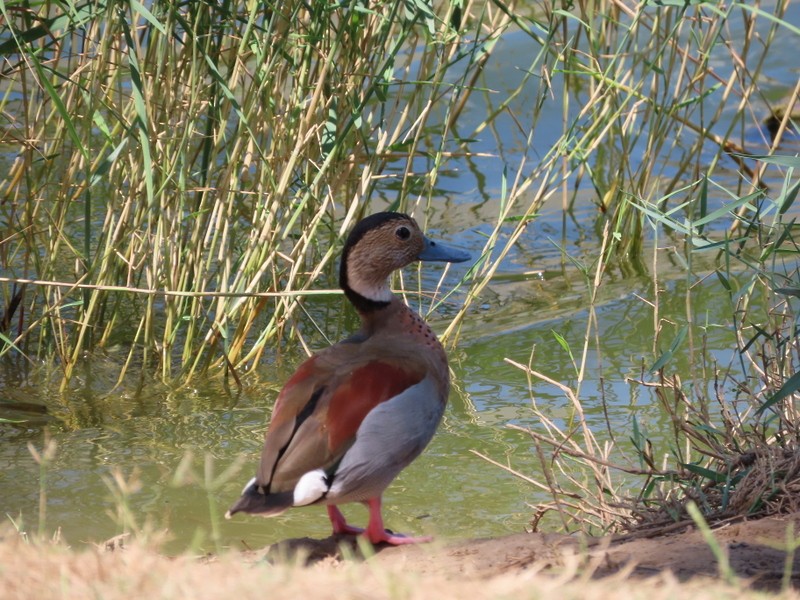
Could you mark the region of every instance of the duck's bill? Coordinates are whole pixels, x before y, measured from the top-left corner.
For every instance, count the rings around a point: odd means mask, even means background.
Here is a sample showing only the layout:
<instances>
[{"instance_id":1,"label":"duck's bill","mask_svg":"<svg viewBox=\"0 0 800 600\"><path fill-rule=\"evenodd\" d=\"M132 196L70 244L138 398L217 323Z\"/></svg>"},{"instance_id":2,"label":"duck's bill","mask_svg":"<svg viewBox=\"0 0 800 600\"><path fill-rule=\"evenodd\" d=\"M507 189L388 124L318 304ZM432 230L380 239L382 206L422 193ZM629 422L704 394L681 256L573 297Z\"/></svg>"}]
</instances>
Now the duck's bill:
<instances>
[{"instance_id":1,"label":"duck's bill","mask_svg":"<svg viewBox=\"0 0 800 600\"><path fill-rule=\"evenodd\" d=\"M418 258L422 261L462 262L466 261L470 259L470 254L462 250L430 239L425 237L425 246Z\"/></svg>"}]
</instances>

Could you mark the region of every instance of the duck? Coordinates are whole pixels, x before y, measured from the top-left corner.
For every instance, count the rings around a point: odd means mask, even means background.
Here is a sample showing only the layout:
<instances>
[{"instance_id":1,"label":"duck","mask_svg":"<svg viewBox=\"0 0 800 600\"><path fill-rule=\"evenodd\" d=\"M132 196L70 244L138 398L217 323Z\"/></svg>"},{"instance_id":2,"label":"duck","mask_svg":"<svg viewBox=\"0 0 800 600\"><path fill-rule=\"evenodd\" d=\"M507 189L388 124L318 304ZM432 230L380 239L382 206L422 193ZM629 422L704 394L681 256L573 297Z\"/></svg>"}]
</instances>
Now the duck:
<instances>
[{"instance_id":1,"label":"duck","mask_svg":"<svg viewBox=\"0 0 800 600\"><path fill-rule=\"evenodd\" d=\"M470 254L426 237L412 216L396 212L379 212L360 220L351 230L343 247L339 277L340 287L360 317L360 329L347 338L312 355L299 366L280 391L269 422L257 474L245 486L240 497L226 513L226 519L238 513L275 516L292 507L325 506L335 535L361 535L372 544L404 545L431 541L432 537L412 537L385 529L382 513L382 497L386 488L404 468L419 456L431 440L443 416L451 386L446 353L433 331L423 318L392 293L388 279L393 272L417 261L465 262ZM366 529L350 525L338 506L349 503L363 503L369 508Z\"/></svg>"}]
</instances>

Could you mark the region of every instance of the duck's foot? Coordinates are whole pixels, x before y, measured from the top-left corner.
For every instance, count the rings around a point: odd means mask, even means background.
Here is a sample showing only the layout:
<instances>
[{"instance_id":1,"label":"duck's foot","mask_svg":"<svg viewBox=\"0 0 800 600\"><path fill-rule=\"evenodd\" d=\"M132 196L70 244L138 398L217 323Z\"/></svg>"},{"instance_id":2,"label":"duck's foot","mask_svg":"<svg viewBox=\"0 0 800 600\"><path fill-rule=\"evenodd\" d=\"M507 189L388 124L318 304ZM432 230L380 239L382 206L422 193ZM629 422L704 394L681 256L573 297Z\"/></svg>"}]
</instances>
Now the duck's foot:
<instances>
[{"instance_id":1,"label":"duck's foot","mask_svg":"<svg viewBox=\"0 0 800 600\"><path fill-rule=\"evenodd\" d=\"M423 543L427 543L433 540L433 536L412 537L401 534L395 534L388 530L384 530L376 533L370 533L369 530L365 533L365 537L369 540L371 544L375 545L383 543L391 545L401 545Z\"/></svg>"},{"instance_id":2,"label":"duck's foot","mask_svg":"<svg viewBox=\"0 0 800 600\"><path fill-rule=\"evenodd\" d=\"M328 515L331 521L334 535L357 535L362 534L373 545L383 544L394 545L402 545L422 543L427 543L433 540L432 536L413 537L395 533L384 528L381 511L381 497L366 501L370 512L369 523L366 529L359 528L348 524L342 512L334 505L327 505Z\"/></svg>"},{"instance_id":3,"label":"duck's foot","mask_svg":"<svg viewBox=\"0 0 800 600\"><path fill-rule=\"evenodd\" d=\"M374 545L382 543L393 545L401 545L421 543L426 543L432 541L433 537L429 536L419 537L411 537L400 534L395 534L384 527L382 518L381 507L381 497L377 497L366 501L369 508L369 522L367 528L364 533L365 537Z\"/></svg>"},{"instance_id":4,"label":"duck's foot","mask_svg":"<svg viewBox=\"0 0 800 600\"><path fill-rule=\"evenodd\" d=\"M365 529L349 525L346 520L342 512L334 505L328 505L327 507L328 515L331 521L334 535L346 534L355 535L363 533Z\"/></svg>"}]
</instances>

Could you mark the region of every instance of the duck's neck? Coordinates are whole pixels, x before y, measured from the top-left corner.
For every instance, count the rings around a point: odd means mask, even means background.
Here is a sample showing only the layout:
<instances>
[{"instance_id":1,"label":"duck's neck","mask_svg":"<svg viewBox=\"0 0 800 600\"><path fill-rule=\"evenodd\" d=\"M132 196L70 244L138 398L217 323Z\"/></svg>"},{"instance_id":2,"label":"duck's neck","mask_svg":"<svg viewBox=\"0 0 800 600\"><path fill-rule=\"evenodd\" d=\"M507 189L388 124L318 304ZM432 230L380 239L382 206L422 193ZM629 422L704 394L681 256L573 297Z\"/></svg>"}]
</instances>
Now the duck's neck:
<instances>
[{"instance_id":1,"label":"duck's neck","mask_svg":"<svg viewBox=\"0 0 800 600\"><path fill-rule=\"evenodd\" d=\"M360 314L367 314L387 308L395 298L388 285L386 280L378 284L360 280L351 274L345 283L342 287L346 296Z\"/></svg>"},{"instance_id":2,"label":"duck's neck","mask_svg":"<svg viewBox=\"0 0 800 600\"><path fill-rule=\"evenodd\" d=\"M376 268L375 262L367 262L351 255L350 249L346 248L340 269L340 285L348 299L356 309L362 315L387 308L395 298L389 287L388 279L392 269L384 269Z\"/></svg>"}]
</instances>

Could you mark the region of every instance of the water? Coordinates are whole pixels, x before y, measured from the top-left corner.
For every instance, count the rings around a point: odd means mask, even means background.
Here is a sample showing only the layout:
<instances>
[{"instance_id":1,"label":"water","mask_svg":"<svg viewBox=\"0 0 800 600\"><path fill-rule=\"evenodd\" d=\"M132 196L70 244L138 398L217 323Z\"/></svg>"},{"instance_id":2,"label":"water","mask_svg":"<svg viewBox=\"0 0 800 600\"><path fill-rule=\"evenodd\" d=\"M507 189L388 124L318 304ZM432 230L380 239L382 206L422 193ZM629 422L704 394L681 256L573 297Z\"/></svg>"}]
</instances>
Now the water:
<instances>
[{"instance_id":1,"label":"water","mask_svg":"<svg viewBox=\"0 0 800 600\"><path fill-rule=\"evenodd\" d=\"M280 387L304 356L298 347L286 345L245 378L242 391L218 381L198 381L186 388L170 389L152 381L126 381L113 388L125 353L91 357L79 370L70 389L62 394L54 383L59 377L45 366L10 366L0 376L0 405L24 402L46 405L48 414L2 410L0 416L24 422L0 425L0 513L35 532L41 492L46 496L46 532L57 529L72 544L99 542L121 532L119 506L128 506L137 526L168 532L167 552L184 550L200 535L200 548L211 549L212 524L218 522L221 546L253 548L293 536L327 537L330 527L322 507L301 508L269 520L247 517L219 520L256 468L265 424ZM600 251L593 225L596 214L589 191L565 225L559 205L545 206L501 266L499 273L464 323L457 346L450 351L454 387L442 426L427 451L394 482L385 495L385 521L394 530L449 538L490 536L522 531L528 526L535 505L550 498L529 484L474 454L479 452L526 475L543 480L531 439L505 425L539 426L531 408L533 402L560 426L572 419L572 405L556 387L538 382L530 390L526 375L504 359L527 364L533 354L533 368L567 385L575 385L575 371L567 351L555 340L554 331L565 339L576 358L580 357L589 317L589 285L556 245L590 266ZM713 326L694 331L705 334L709 354L729 364L734 340L729 324L731 308L716 277L698 283L664 252L659 264L658 284L662 289L660 315L663 329L658 350L653 348L653 310L645 301L655 296L652 276L629 277L611 270L594 308L598 324L597 343L591 342L581 397L590 425L600 439L614 439L629 455L633 417L657 442L668 426L652 395L629 381L639 377L668 345L685 316L686 289L690 285L694 313ZM495 136L486 135L473 149L503 156L450 163L452 169L441 174L435 234L477 252L497 211L501 163L515 164L523 146L514 127L500 121ZM485 86L501 89L520 77L518 56L531 54L530 38L513 31L500 42L495 70L488 74ZM305 307L334 340L355 325L341 298L314 298ZM793 85L798 69L777 54L764 72L775 88ZM57 445L53 460L41 470L27 446L41 448L49 437ZM209 485L203 470L208 456L215 476L243 460L240 470L224 483ZM550 107L555 116L537 135L543 148L561 132L558 106ZM485 106L472 106L458 123L467 131L484 117ZM537 92L533 87L515 99L511 110L521 114ZM690 362L684 351L671 364L675 372L690 373ZM430 317L435 330L444 330L451 306ZM344 507L355 523L367 520L363 507ZM696 273L713 268L713 257L698 255ZM131 491L123 497L112 476L116 468ZM430 288L439 266L425 267L423 280ZM310 331L308 339L313 348L325 347L324 339ZM451 284L467 267L452 266ZM181 477L175 477L180 465L191 465Z\"/></svg>"},{"instance_id":2,"label":"water","mask_svg":"<svg viewBox=\"0 0 800 600\"><path fill-rule=\"evenodd\" d=\"M72 390L62 395L42 383L44 368L5 390L5 399L44 403L50 413L0 430L0 509L35 528L41 484L38 467L27 448L28 441L41 449L46 429L58 448L54 460L46 469L47 529L59 527L64 538L73 543L104 540L120 532L111 474L116 467L136 490L126 500L139 525L170 532L166 551L185 550L199 530L210 536L212 512L218 519L256 469L265 422L281 385L304 355L295 347L285 347L278 358L247 377L241 393L213 380L173 391L151 382L106 393L116 379L117 360L93 358L80 369ZM429 532L441 537L477 537L524 531L532 515L531 506L548 498L529 484L475 455L474 450L541 481L540 468L528 436L505 427L508 423L536 427L526 375L503 360L507 358L526 365L534 347L534 368L569 386L576 376L566 351L556 343L552 331L560 333L579 357L587 322L586 291L573 270L551 270L541 278L499 279L464 325L458 346L449 352L454 373L453 390L443 424L428 450L394 482L385 495L386 524L396 531ZM624 379L639 376L643 363L652 363L652 310L639 297L652 297L651 281L643 279L609 283L597 308L601 344L590 349L587 376L580 394L592 428L605 440L609 428L617 434L619 444L626 447L634 414L642 427L656 434L667 424L651 398ZM221 544L236 547L257 547L289 537L329 535L329 525L323 508L313 507L294 510L269 521L245 516L220 523ZM562 427L572 417L571 405L557 388L539 383L532 389L537 405ZM712 322L726 322L730 309L718 301L720 290L712 281L693 292L694 309ZM204 488L204 456L211 455L217 475L244 455L246 463L234 478L209 493ZM680 320L686 281L677 278L661 283L669 288L661 316ZM345 309L342 299L311 299L305 307L314 315ZM716 330L712 348L728 348L734 343L729 330ZM176 470L190 452L194 476L175 481ZM357 522L367 520L364 510L357 506L344 509ZM447 322L433 317L432 324L440 331ZM322 338L313 340L314 347L325 346ZM687 369L685 359L674 368ZM550 226L543 220L534 229ZM31 419L29 414L10 415Z\"/></svg>"}]
</instances>

